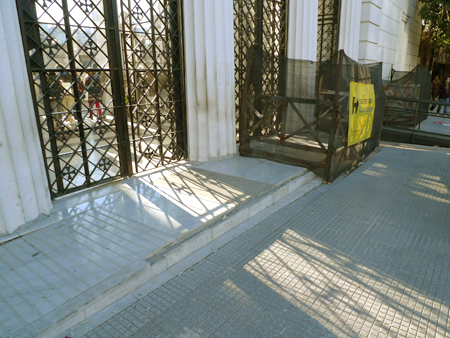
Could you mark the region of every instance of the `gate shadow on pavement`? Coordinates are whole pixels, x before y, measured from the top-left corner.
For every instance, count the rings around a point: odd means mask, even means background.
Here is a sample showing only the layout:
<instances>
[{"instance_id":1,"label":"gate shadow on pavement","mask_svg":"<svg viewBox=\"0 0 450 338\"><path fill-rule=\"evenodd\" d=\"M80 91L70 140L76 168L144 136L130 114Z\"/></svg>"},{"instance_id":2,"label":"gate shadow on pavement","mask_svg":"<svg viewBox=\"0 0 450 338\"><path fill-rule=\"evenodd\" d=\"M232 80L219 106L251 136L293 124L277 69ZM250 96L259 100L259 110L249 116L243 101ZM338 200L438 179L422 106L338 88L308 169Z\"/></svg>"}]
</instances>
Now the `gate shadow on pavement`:
<instances>
[{"instance_id":1,"label":"gate shadow on pavement","mask_svg":"<svg viewBox=\"0 0 450 338\"><path fill-rule=\"evenodd\" d=\"M449 167L450 157L446 152L435 152L396 148L386 148L372 160L347 177L320 189L280 210L185 272L146 296L146 301L171 300L164 312L153 316L151 323L138 332L156 332L163 327L174 336L190 333L205 336L299 336L306 337L431 336L448 337L450 330L450 289L448 285L450 246L450 233L447 190L450 185Z\"/></svg>"}]
</instances>

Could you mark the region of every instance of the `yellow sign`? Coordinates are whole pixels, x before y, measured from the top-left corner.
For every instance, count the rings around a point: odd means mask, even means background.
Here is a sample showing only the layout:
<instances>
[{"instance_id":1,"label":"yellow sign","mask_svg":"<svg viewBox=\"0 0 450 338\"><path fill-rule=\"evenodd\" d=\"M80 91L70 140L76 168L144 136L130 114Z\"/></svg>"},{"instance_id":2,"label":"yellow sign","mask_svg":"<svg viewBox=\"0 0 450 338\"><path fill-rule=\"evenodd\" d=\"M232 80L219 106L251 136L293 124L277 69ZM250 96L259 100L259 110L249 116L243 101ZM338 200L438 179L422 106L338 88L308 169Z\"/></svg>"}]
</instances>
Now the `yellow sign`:
<instances>
[{"instance_id":1,"label":"yellow sign","mask_svg":"<svg viewBox=\"0 0 450 338\"><path fill-rule=\"evenodd\" d=\"M361 142L371 137L375 106L375 96L373 84L366 84L354 82L350 82L349 105L349 117L348 140L348 146Z\"/></svg>"}]
</instances>

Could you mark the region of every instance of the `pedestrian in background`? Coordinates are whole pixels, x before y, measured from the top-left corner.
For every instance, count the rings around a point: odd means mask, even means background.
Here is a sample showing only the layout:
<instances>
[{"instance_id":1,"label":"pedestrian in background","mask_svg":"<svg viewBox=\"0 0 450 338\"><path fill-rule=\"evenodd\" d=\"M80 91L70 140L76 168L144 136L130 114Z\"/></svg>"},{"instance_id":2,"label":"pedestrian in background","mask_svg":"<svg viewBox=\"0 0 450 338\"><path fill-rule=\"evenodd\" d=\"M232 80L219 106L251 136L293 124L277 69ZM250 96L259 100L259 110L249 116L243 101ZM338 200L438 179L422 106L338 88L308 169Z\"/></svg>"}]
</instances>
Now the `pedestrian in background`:
<instances>
[{"instance_id":1,"label":"pedestrian in background","mask_svg":"<svg viewBox=\"0 0 450 338\"><path fill-rule=\"evenodd\" d=\"M443 83L441 85L439 95L440 102L450 103L450 77L447 77ZM443 106L443 115L446 115L447 113L447 106ZM437 114L438 113L439 113L441 105L438 108Z\"/></svg>"},{"instance_id":2,"label":"pedestrian in background","mask_svg":"<svg viewBox=\"0 0 450 338\"><path fill-rule=\"evenodd\" d=\"M437 101L439 101L439 95L441 84L441 80L439 75L435 75L435 76L432 81L432 100ZM437 105L433 103L430 109L433 110L435 109ZM437 113L439 109L440 108L438 108Z\"/></svg>"}]
</instances>

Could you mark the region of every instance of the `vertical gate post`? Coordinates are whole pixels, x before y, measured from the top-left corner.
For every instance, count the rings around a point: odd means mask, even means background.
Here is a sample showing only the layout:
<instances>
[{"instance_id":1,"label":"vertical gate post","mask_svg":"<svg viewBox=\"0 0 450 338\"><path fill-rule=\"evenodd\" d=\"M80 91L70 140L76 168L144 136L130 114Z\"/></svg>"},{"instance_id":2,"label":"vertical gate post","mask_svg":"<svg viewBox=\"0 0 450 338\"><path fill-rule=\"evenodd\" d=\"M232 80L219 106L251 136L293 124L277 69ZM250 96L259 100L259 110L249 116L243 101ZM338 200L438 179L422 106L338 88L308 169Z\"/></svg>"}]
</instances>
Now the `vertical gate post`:
<instances>
[{"instance_id":1,"label":"vertical gate post","mask_svg":"<svg viewBox=\"0 0 450 338\"><path fill-rule=\"evenodd\" d=\"M186 135L186 131L183 102L183 94L184 81L181 73L182 65L180 54L184 47L182 41L182 33L183 25L182 21L183 15L181 2L177 0L169 0L169 5L170 11L169 15L170 19L170 31L172 50L176 51L178 46L178 56L174 53L172 56L172 67L168 67L173 71L174 92L173 96L175 113L176 144L176 149L174 149L177 159L180 160L186 152L187 146Z\"/></svg>"},{"instance_id":2,"label":"vertical gate post","mask_svg":"<svg viewBox=\"0 0 450 338\"><path fill-rule=\"evenodd\" d=\"M122 177L130 176L133 174L128 126L127 116L125 104L125 97L123 83L124 83L122 62L121 57L120 40L118 22L118 14L116 1L104 1L105 21L106 35L108 52L111 74L111 83L113 96L114 114L116 122L116 129L118 140L118 148L121 173Z\"/></svg>"},{"instance_id":3,"label":"vertical gate post","mask_svg":"<svg viewBox=\"0 0 450 338\"><path fill-rule=\"evenodd\" d=\"M338 68L339 67L337 80L336 85L332 112L331 117L331 122L329 138L328 146L328 150L326 159L325 174L325 179L329 182L331 182L331 177L333 173L332 167L333 163L333 158L335 154L335 148L334 144L335 140L335 136L339 125L339 121L340 99L339 101L340 93L341 80L342 76L343 66L344 51L340 49L339 54Z\"/></svg>"},{"instance_id":4,"label":"vertical gate post","mask_svg":"<svg viewBox=\"0 0 450 338\"><path fill-rule=\"evenodd\" d=\"M262 112L262 101L260 97L262 93L263 69L263 4L263 0L256 0L256 4L255 31L255 49L253 54L254 58L253 63L253 81L255 93L255 107L257 111ZM254 136L261 136L262 130L260 125L254 132ZM258 119L254 114L253 116L254 122Z\"/></svg>"},{"instance_id":5,"label":"vertical gate post","mask_svg":"<svg viewBox=\"0 0 450 338\"><path fill-rule=\"evenodd\" d=\"M284 25L281 25L280 35L282 38L280 42L280 51L278 57L278 73L277 80L278 96L286 96L286 81L287 71L286 67L287 63L286 61L287 55L287 47L286 49L288 38L288 24L289 20L286 18ZM280 130L282 130L281 127L283 116L283 108L281 107L277 109L275 125ZM289 1L282 3L281 8L282 13L285 13L285 17L289 18L288 8L289 6Z\"/></svg>"},{"instance_id":6,"label":"vertical gate post","mask_svg":"<svg viewBox=\"0 0 450 338\"><path fill-rule=\"evenodd\" d=\"M85 173L87 186L89 187L91 184L89 164L86 145L86 138L84 128L82 127L83 123L82 124L83 119L81 111L80 95L78 85L74 85L74 91L76 103L76 111L77 119L81 122L79 129L83 161L83 165ZM71 28L69 17L69 10L67 0L62 1L63 8L63 12L68 14L64 16L65 34L67 41L67 45L68 53L70 60L70 65L72 78L75 79L77 78L76 71L75 56L72 37Z\"/></svg>"},{"instance_id":7,"label":"vertical gate post","mask_svg":"<svg viewBox=\"0 0 450 338\"><path fill-rule=\"evenodd\" d=\"M42 42L39 32L39 27L36 25L37 21L37 15L34 1L17 0L17 5L19 8L19 20L22 27L22 35L26 53L35 48L37 51L32 61L36 65L41 69L45 69L43 52L40 46ZM64 192L64 186L60 161L58 154L58 148L55 136L55 127L53 121L51 105L49 95L49 91L50 87L47 78L46 74L39 74L40 83L40 87L43 93L46 93L43 98L46 121L49 132L51 153L52 153L52 160L55 172L57 190L59 194ZM52 197L54 197L52 190L52 186L49 174L49 169L50 165L48 162L43 141L43 137L41 128L38 129L42 147L44 161L47 171L47 176L49 187ZM35 89L31 88L31 92L33 99L33 103L36 114L36 120L39 127L40 123ZM26 57L27 67L29 71L29 78L30 84L34 82L32 79L32 68L30 58ZM24 17L25 10L32 17Z\"/></svg>"},{"instance_id":8,"label":"vertical gate post","mask_svg":"<svg viewBox=\"0 0 450 338\"><path fill-rule=\"evenodd\" d=\"M135 172L139 172L138 167L136 139L136 132L137 130L137 136L140 137L141 133L139 128L135 131L135 123L138 124L140 119L137 109L136 112L136 122L134 119L133 113L132 94L132 90L130 80L131 76L131 72L128 60L127 59L127 45L126 41L128 32L130 36L131 49L134 50L135 47L134 44L135 37L132 31L132 17L130 14L126 21L124 11L124 1L128 0L122 0L120 2L120 14L122 14L122 44L123 51L125 68L125 72L127 80L127 90L126 94L128 97L128 107L124 109L126 114L129 116L131 125L131 134L132 140L133 150L133 154L135 159L135 164L134 168ZM136 54L132 53L131 58L131 69L135 70L135 55ZM133 71L134 83L137 83L136 72ZM139 151L142 153L141 143L139 141ZM131 8L130 0L128 1L128 8ZM128 19L128 27L130 27L129 31L127 31L127 21Z\"/></svg>"},{"instance_id":9,"label":"vertical gate post","mask_svg":"<svg viewBox=\"0 0 450 338\"><path fill-rule=\"evenodd\" d=\"M164 155L163 144L162 131L161 114L161 110L159 92L159 77L157 69L158 69L157 54L156 47L156 43L152 43L153 64L154 70L154 74L153 74L155 81L155 92L159 94L156 97L156 110L157 132L157 136L159 144L158 149L159 147L160 164L164 165ZM154 16L153 1L150 4L150 17L152 22L155 22ZM152 36L156 36L155 31L155 27L153 23L151 27Z\"/></svg>"},{"instance_id":10,"label":"vertical gate post","mask_svg":"<svg viewBox=\"0 0 450 338\"><path fill-rule=\"evenodd\" d=\"M255 54L260 53L256 50L256 46L252 46L254 47L248 51L247 56L248 61L247 66L247 70L245 74L245 80L244 84L241 88L240 97L239 120L239 150L241 154L247 153L251 151L249 144L249 141L247 137L248 118L247 97L251 84L254 83L255 64L254 66Z\"/></svg>"}]
</instances>

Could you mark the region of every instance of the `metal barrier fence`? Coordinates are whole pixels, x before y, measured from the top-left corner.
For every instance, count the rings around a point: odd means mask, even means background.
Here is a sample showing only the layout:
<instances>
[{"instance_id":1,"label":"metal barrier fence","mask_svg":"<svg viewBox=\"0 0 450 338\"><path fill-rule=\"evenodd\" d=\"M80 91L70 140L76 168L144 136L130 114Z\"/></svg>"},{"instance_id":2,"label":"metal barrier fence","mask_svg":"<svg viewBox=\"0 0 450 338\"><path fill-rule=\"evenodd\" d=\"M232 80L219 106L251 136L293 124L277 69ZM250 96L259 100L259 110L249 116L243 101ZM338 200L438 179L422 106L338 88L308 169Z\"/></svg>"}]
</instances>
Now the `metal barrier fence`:
<instances>
[{"instance_id":1,"label":"metal barrier fence","mask_svg":"<svg viewBox=\"0 0 450 338\"><path fill-rule=\"evenodd\" d=\"M284 57L263 52L259 46L253 46L247 58L248 65L245 85L240 98L241 106L239 118L239 151L242 156L260 157L284 163L307 167L327 181L331 182L342 173L356 165L379 145L385 98L381 75L381 64L363 65L351 60L341 51L325 62L314 62L303 60L288 59ZM373 87L374 96L373 109L373 120L362 127L370 127L371 132L368 137L354 143L349 142L349 130L353 117L348 110L362 107L364 103L352 94L352 82ZM261 74L266 63L271 63L273 58L277 58L280 65L280 72L277 77L280 84L277 90L267 87L262 80Z\"/></svg>"},{"instance_id":2,"label":"metal barrier fence","mask_svg":"<svg viewBox=\"0 0 450 338\"><path fill-rule=\"evenodd\" d=\"M437 146L450 147L450 103L441 102L430 100L425 100L414 98L391 96L386 96L386 105L381 136L382 140ZM443 107L447 107L448 113L444 115L438 111L443 111ZM429 109L434 106L438 107L435 112Z\"/></svg>"}]
</instances>

